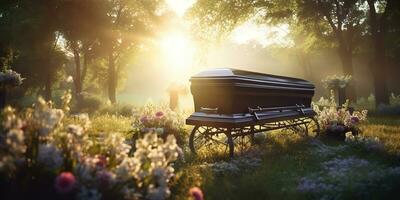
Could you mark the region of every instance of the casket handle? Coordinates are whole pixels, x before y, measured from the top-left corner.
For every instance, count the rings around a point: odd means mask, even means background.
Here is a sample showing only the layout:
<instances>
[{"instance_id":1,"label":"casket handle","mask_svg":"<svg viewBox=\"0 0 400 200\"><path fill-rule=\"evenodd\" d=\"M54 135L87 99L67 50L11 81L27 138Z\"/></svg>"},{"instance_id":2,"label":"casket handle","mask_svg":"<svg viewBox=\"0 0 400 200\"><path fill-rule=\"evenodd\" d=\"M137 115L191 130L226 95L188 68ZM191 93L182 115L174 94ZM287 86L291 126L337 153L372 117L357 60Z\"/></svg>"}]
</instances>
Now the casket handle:
<instances>
[{"instance_id":1,"label":"casket handle","mask_svg":"<svg viewBox=\"0 0 400 200\"><path fill-rule=\"evenodd\" d=\"M303 109L305 106L302 104L298 105L298 104L295 105L298 107L299 111L302 115L305 115L305 113Z\"/></svg>"},{"instance_id":2,"label":"casket handle","mask_svg":"<svg viewBox=\"0 0 400 200\"><path fill-rule=\"evenodd\" d=\"M204 107L200 107L200 109L202 112L211 113L218 113L218 107L216 108L210 108Z\"/></svg>"}]
</instances>

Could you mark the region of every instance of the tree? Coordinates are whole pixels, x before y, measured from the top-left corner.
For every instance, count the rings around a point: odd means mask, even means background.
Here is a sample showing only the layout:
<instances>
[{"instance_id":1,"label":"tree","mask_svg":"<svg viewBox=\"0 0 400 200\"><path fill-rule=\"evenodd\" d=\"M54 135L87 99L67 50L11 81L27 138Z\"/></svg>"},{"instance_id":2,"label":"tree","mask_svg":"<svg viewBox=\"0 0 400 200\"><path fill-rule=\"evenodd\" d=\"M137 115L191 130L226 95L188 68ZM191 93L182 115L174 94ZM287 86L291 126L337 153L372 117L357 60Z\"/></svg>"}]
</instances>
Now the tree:
<instances>
[{"instance_id":1,"label":"tree","mask_svg":"<svg viewBox=\"0 0 400 200\"><path fill-rule=\"evenodd\" d=\"M376 106L380 104L389 104L389 95L387 85L387 61L386 50L385 37L387 33L388 19L393 13L397 3L397 10L399 5L398 1L390 0L383 1L386 5L381 6L381 10L376 10L375 6L377 3L381 3L377 5L382 5L382 1L372 0L367 0L369 8L369 19L370 31L372 39L374 56L373 57L370 65L371 71L373 75L375 92Z\"/></svg>"},{"instance_id":2,"label":"tree","mask_svg":"<svg viewBox=\"0 0 400 200\"><path fill-rule=\"evenodd\" d=\"M1 32L6 36L4 41L0 42L3 50L4 48L3 61L9 64L4 64L2 68L9 68L14 69L22 74L22 77L27 77L25 87L39 87L43 88L46 99L50 100L51 96L52 82L53 84L55 74L61 65L64 59L63 53L57 49L57 45L59 34L56 34L56 27L58 23L55 17L56 9L58 5L58 1L48 0L44 0L39 3L25 0L19 1L4 1L1 5Z\"/></svg>"},{"instance_id":3,"label":"tree","mask_svg":"<svg viewBox=\"0 0 400 200\"><path fill-rule=\"evenodd\" d=\"M58 8L58 14L59 28L67 42L67 46L71 54L72 54L75 65L74 77L75 95L79 107L82 100L83 83L87 73L87 69L91 61L94 57L93 50L95 45L98 45L100 35L100 31L107 23L107 18L106 11L107 1L103 0L88 0L82 1L60 0L60 5Z\"/></svg>"},{"instance_id":4,"label":"tree","mask_svg":"<svg viewBox=\"0 0 400 200\"><path fill-rule=\"evenodd\" d=\"M262 23L272 24L283 23L289 24L293 27L298 26L303 26L309 28L306 30L315 32L314 36L320 37L316 41L326 40L326 42L330 41L333 47L337 47L339 57L341 58L343 72L348 75L353 75L353 70L352 59L353 53L359 41L359 36L363 28L364 11L360 9L361 1L357 0L286 0L282 1L270 0L266 0L244 1L246 0L230 1L199 0L190 12L196 24L200 24L201 28L207 30L212 33L217 32L225 33L231 31L236 26L242 22L256 17ZM354 100L355 96L354 86L349 88L349 92L348 97Z\"/></svg>"},{"instance_id":5,"label":"tree","mask_svg":"<svg viewBox=\"0 0 400 200\"><path fill-rule=\"evenodd\" d=\"M116 0L114 1L108 1L107 12L106 11L108 17L106 25L102 31L102 35L100 41L102 47L105 53L108 64L108 97L111 103L116 103L116 93L119 74L120 70L129 63L131 57L132 58L134 52L143 40L146 40L148 35L152 34L151 29L161 16L157 16L157 11L161 5L160 1L154 0L137 0L133 1L127 0Z\"/></svg>"}]
</instances>

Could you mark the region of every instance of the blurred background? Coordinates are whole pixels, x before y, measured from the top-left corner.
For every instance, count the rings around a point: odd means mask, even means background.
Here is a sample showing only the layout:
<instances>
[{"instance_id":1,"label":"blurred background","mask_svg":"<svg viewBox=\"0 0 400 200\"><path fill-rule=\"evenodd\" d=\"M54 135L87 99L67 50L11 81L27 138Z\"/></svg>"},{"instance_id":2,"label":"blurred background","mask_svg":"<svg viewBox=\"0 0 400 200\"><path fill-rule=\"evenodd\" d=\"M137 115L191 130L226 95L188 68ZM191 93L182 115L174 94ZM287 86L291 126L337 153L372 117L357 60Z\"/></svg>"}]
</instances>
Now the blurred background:
<instances>
[{"instance_id":1,"label":"blurred background","mask_svg":"<svg viewBox=\"0 0 400 200\"><path fill-rule=\"evenodd\" d=\"M5 0L0 3L0 30L1 64L3 71L10 69L20 73L24 80L21 87L2 89L1 93L7 103L19 106L31 105L38 95L57 102L64 90L72 90L77 107L85 110L97 110L104 106L115 104L143 105L148 102L168 103L172 89L180 89L179 108L189 109L193 106L189 88L189 78L204 69L226 67L307 79L317 86L315 100L329 95L329 89L323 87L322 80L331 75L351 75L352 79L346 89L346 97L355 103L360 100L374 99L373 106L390 104L390 97L400 93L400 85L397 77L400 71L399 7L395 1L360 0L354 1L318 1L271 1L247 1L173 0L158 1L96 0L75 1L71 0L41 1L41 3L26 0L18 1Z\"/></svg>"}]
</instances>

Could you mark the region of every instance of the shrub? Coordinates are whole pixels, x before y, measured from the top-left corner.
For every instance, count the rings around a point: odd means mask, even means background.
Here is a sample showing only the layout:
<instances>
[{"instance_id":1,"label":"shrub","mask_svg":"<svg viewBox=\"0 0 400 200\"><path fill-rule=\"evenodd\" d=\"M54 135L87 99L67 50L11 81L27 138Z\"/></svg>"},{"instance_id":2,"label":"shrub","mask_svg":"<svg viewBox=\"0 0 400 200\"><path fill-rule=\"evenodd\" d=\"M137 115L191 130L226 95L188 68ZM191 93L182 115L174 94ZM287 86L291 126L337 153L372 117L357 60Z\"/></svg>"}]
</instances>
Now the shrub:
<instances>
[{"instance_id":1,"label":"shrub","mask_svg":"<svg viewBox=\"0 0 400 200\"><path fill-rule=\"evenodd\" d=\"M93 113L100 110L100 109L104 104L104 102L102 98L98 96L91 94L83 94L82 96L82 100L80 103L79 112L84 112Z\"/></svg>"}]
</instances>

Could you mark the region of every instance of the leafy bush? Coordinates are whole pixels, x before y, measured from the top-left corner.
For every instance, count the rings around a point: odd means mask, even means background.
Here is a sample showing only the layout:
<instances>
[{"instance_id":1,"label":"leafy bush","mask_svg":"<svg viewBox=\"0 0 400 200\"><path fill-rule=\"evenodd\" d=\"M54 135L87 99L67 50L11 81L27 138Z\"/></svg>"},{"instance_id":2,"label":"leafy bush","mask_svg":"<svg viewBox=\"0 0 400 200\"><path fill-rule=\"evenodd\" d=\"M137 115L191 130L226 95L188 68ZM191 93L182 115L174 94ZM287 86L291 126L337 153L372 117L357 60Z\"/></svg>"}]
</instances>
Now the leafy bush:
<instances>
[{"instance_id":1,"label":"leafy bush","mask_svg":"<svg viewBox=\"0 0 400 200\"><path fill-rule=\"evenodd\" d=\"M100 109L104 104L104 102L102 98L98 96L91 94L85 94L83 95L82 96L82 101L80 102L79 111L80 112L94 113L95 112L100 110Z\"/></svg>"},{"instance_id":2,"label":"leafy bush","mask_svg":"<svg viewBox=\"0 0 400 200\"><path fill-rule=\"evenodd\" d=\"M70 98L67 93L63 98L65 102L62 110L52 108L52 104L40 98L34 107L18 114L15 109L8 107L3 111L0 139L0 175L1 193L16 199L37 197L55 199L108 199L112 198L121 199L166 199L170 194L168 183L174 175L172 164L178 157L180 150L173 135L169 135L164 139L159 138L155 132L146 133L135 141L135 152L121 133L103 133L91 134L89 130L91 125L88 115L68 116L68 102ZM72 124L67 122L77 122Z\"/></svg>"}]
</instances>

